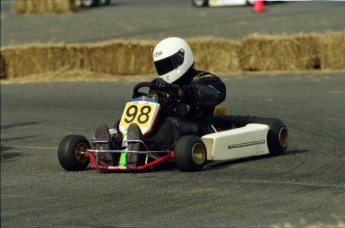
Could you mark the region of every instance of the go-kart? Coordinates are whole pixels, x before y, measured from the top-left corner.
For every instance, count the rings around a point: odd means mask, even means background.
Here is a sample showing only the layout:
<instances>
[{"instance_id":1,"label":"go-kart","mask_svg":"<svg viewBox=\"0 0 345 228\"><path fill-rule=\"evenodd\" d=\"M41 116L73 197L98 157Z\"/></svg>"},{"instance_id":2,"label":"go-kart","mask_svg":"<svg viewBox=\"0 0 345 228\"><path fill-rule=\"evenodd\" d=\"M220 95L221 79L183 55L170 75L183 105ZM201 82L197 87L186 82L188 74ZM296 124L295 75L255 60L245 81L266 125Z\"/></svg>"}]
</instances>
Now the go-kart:
<instances>
[{"instance_id":1,"label":"go-kart","mask_svg":"<svg viewBox=\"0 0 345 228\"><path fill-rule=\"evenodd\" d=\"M109 130L110 136L121 135L120 149L112 150L104 150L100 145L110 143L107 141L102 141L98 140L94 137L87 137L80 135L69 135L62 139L58 148L58 158L61 165L66 171L78 171L86 169L89 165L93 169L113 171L134 171L147 170L166 163L175 164L176 168L182 171L201 171L207 162L220 161L225 161L269 154L274 155L282 153L287 147L288 143L288 130L285 124L280 120L276 118L266 118L250 116L237 116L229 115L215 114L213 119L212 132L201 137L194 135L187 135L180 138L169 149L163 150L151 150L149 145L145 144L145 137L151 133L160 114L161 109L165 105L172 105L178 100L172 91L155 91L150 89L148 93L139 92L139 90L145 87L150 88L151 82L144 82L136 85L133 90L133 99L126 104L121 118L118 124L113 128ZM128 128L131 123L135 123L140 127L143 136L143 140L131 140L127 139L127 132ZM101 153L114 153L119 154L118 159L114 165L105 165L99 161ZM130 153L143 154L145 158L142 163L134 166L127 165L127 157ZM136 142L143 144L144 151L130 151L127 144Z\"/></svg>"}]
</instances>

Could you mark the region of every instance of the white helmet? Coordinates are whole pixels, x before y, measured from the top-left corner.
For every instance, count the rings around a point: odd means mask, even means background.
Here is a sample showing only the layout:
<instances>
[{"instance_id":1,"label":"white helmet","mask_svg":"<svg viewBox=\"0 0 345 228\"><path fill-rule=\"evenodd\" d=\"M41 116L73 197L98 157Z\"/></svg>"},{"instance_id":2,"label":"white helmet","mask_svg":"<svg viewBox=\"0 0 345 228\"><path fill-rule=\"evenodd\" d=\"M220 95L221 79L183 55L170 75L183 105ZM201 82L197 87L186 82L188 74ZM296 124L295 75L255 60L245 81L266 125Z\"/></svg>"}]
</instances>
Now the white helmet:
<instances>
[{"instance_id":1,"label":"white helmet","mask_svg":"<svg viewBox=\"0 0 345 228\"><path fill-rule=\"evenodd\" d=\"M194 59L192 51L190 47L186 41L180 38L176 37L171 37L163 40L158 43L155 48L153 52L153 56L154 64L156 68L158 75L164 80L169 83L173 83L186 73L194 64Z\"/></svg>"}]
</instances>

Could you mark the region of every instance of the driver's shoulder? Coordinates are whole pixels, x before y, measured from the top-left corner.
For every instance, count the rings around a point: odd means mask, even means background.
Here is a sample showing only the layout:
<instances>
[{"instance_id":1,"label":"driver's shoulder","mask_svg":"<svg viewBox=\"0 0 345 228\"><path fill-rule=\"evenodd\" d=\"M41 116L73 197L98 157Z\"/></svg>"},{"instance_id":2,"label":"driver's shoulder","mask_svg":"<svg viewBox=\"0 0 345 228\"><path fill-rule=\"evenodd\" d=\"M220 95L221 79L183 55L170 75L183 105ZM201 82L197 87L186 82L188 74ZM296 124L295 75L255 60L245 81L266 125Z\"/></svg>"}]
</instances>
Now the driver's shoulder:
<instances>
[{"instance_id":1,"label":"driver's shoulder","mask_svg":"<svg viewBox=\"0 0 345 228\"><path fill-rule=\"evenodd\" d=\"M216 80L217 81L221 79L217 76L209 72L205 71L199 71L201 70L197 71L196 72L196 73L194 77L193 78L193 82L199 82L210 81L214 81Z\"/></svg>"}]
</instances>

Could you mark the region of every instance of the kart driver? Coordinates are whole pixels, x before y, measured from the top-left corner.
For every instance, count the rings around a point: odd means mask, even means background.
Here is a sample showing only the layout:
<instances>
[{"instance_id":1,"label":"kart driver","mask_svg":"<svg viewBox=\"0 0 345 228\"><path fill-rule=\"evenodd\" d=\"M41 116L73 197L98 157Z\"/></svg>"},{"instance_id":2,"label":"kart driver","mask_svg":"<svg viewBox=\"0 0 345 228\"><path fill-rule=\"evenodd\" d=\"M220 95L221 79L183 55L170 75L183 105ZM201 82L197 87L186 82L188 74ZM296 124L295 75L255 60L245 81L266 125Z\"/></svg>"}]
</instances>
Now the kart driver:
<instances>
[{"instance_id":1,"label":"kart driver","mask_svg":"<svg viewBox=\"0 0 345 228\"><path fill-rule=\"evenodd\" d=\"M173 107L163 107L159 119L156 123L153 132L143 139L151 150L162 150L171 148L180 137L186 135L196 135L201 136L207 134L210 130L212 122L215 106L222 102L226 96L226 88L223 82L216 76L211 73L194 69L194 57L191 48L185 40L177 37L170 37L159 42L154 49L153 54L153 59L156 70L159 77L152 80L150 90L164 91L168 90L173 92L179 100ZM131 124L127 130L127 140L142 140L142 135L139 127L135 124ZM128 153L127 162L127 166L143 164L142 163L146 156L142 154ZM102 126L96 130L96 139L102 140L106 140L110 138L109 131L106 126ZM128 143L128 150L133 151L142 150L142 144L136 142ZM113 164L116 160L115 154L104 154L105 163ZM110 144L110 149L114 148L115 145Z\"/></svg>"}]
</instances>

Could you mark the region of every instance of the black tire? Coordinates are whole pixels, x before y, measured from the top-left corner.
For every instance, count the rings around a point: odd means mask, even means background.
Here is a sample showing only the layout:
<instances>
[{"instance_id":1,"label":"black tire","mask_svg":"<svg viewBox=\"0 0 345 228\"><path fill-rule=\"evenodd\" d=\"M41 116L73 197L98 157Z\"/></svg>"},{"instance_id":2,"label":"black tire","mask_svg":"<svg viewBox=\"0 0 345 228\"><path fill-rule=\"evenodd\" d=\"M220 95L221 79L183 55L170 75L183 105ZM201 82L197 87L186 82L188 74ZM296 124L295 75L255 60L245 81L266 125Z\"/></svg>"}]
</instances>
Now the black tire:
<instances>
[{"instance_id":1,"label":"black tire","mask_svg":"<svg viewBox=\"0 0 345 228\"><path fill-rule=\"evenodd\" d=\"M98 5L99 4L99 0L81 0L81 6L84 7L93 7Z\"/></svg>"},{"instance_id":2,"label":"black tire","mask_svg":"<svg viewBox=\"0 0 345 228\"><path fill-rule=\"evenodd\" d=\"M288 145L289 139L288 134L288 130L287 126L279 119L275 118L273 118L253 117L253 123L265 124L269 126L270 129L267 136L267 142L270 154L275 155L280 154L284 152Z\"/></svg>"},{"instance_id":3,"label":"black tire","mask_svg":"<svg viewBox=\"0 0 345 228\"><path fill-rule=\"evenodd\" d=\"M81 0L81 6L84 7L92 7L104 5L108 5L110 4L110 0Z\"/></svg>"},{"instance_id":4,"label":"black tire","mask_svg":"<svg viewBox=\"0 0 345 228\"><path fill-rule=\"evenodd\" d=\"M192 4L197 7L203 7L208 6L208 0L192 0Z\"/></svg>"},{"instance_id":5,"label":"black tire","mask_svg":"<svg viewBox=\"0 0 345 228\"><path fill-rule=\"evenodd\" d=\"M182 171L201 171L206 162L207 156L206 148L203 142L200 137L193 135L187 135L189 136L184 136L179 139L176 143L174 147L174 156L175 164L178 169Z\"/></svg>"},{"instance_id":6,"label":"black tire","mask_svg":"<svg viewBox=\"0 0 345 228\"><path fill-rule=\"evenodd\" d=\"M70 171L78 171L85 170L86 168L89 164L90 163L89 158L79 152L85 151L86 149L90 149L90 144L88 140L83 136L79 135L68 135L60 142L58 150L58 157L60 164L65 170Z\"/></svg>"},{"instance_id":7,"label":"black tire","mask_svg":"<svg viewBox=\"0 0 345 228\"><path fill-rule=\"evenodd\" d=\"M103 5L106 6L104 5L109 5L111 0L101 0L99 3L99 5Z\"/></svg>"}]
</instances>

